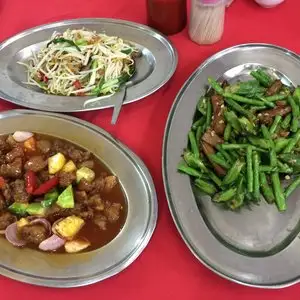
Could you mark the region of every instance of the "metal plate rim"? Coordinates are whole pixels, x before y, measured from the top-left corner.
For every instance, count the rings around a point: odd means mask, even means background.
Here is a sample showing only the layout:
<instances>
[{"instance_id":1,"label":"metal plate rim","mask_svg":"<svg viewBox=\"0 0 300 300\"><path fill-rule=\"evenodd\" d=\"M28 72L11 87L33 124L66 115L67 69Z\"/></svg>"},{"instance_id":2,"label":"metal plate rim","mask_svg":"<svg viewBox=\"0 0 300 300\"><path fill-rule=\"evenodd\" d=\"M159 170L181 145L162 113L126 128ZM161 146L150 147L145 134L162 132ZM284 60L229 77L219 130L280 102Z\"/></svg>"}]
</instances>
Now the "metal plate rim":
<instances>
[{"instance_id":1,"label":"metal plate rim","mask_svg":"<svg viewBox=\"0 0 300 300\"><path fill-rule=\"evenodd\" d=\"M151 204L149 208L149 219L147 227L144 232L143 236L139 243L128 256L124 258L111 268L104 271L104 273L100 272L83 279L68 280L64 279L55 279L44 277L32 276L27 274L23 275L7 268L0 267L0 273L4 276L21 282L28 283L32 285L59 288L68 288L85 286L102 281L119 273L125 269L130 265L138 258L149 243L156 227L158 215L158 208L157 195L152 177L147 167L141 159L131 150L124 144L115 138L105 130L88 122L75 117L55 113L21 109L15 109L0 113L0 119L20 115L31 115L36 114L61 118L83 126L94 131L115 144L119 151L123 151L138 168L140 173L143 175L144 181L148 186L149 192L149 201Z\"/></svg>"},{"instance_id":2,"label":"metal plate rim","mask_svg":"<svg viewBox=\"0 0 300 300\"><path fill-rule=\"evenodd\" d=\"M129 21L121 19L107 18L72 18L74 19L60 20L62 21L51 22L30 28L22 31L6 39L0 43L0 51L7 45L29 34L42 30L50 28L54 28L61 25L71 25L85 23L85 22L93 24L99 22L104 22L114 24L122 24L127 25L131 27L135 27L143 31L148 35L161 41L170 52L172 57L172 66L164 80L163 80L148 92L137 97L131 100L125 100L123 104L127 104L135 102L140 100L154 93L162 87L171 79L175 72L178 64L178 54L176 49L172 42L164 35L158 31L146 25L141 24L136 22ZM97 106L88 108L75 109L69 108L65 109L53 108L49 106L41 105L38 107L35 105L30 103L26 103L26 107L22 102L15 98L8 95L1 91L0 92L0 98L6 101L28 108L45 111L54 112L71 112L92 111L100 109L104 109L113 107L113 104L103 105L101 107Z\"/></svg>"},{"instance_id":3,"label":"metal plate rim","mask_svg":"<svg viewBox=\"0 0 300 300\"><path fill-rule=\"evenodd\" d=\"M185 91L186 91L197 75L203 69L209 64L225 54L236 50L251 47L263 47L276 49L281 51L288 55L292 56L300 61L300 57L294 52L286 48L267 43L246 43L233 46L222 50L209 57L201 64L196 68L184 83L177 94L169 112L165 128L162 149L162 172L164 187L169 209L174 223L183 241L195 258L210 270L221 277L233 282L246 286L254 288L267 289L279 289L288 287L296 284L300 282L300 273L298 277L282 283L273 285L254 284L232 277L218 269L209 263L201 253L199 253L188 236L188 234L183 227L178 217L177 211L174 207L168 182L168 175L166 165L168 155L166 150L168 142L168 136L175 112Z\"/></svg>"}]
</instances>

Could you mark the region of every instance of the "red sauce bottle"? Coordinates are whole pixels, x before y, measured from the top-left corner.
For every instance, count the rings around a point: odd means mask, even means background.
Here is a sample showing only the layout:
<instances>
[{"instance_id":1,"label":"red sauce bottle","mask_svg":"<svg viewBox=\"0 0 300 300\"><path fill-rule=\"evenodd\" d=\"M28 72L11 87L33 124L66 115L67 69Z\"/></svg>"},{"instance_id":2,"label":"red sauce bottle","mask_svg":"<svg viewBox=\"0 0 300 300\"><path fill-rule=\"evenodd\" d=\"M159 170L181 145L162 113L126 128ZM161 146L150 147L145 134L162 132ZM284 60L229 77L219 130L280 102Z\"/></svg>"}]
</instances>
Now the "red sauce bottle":
<instances>
[{"instance_id":1,"label":"red sauce bottle","mask_svg":"<svg viewBox=\"0 0 300 300\"><path fill-rule=\"evenodd\" d=\"M156 29L166 35L171 35L180 32L185 26L187 21L187 17L186 0L147 0L148 25L153 28Z\"/></svg>"}]
</instances>

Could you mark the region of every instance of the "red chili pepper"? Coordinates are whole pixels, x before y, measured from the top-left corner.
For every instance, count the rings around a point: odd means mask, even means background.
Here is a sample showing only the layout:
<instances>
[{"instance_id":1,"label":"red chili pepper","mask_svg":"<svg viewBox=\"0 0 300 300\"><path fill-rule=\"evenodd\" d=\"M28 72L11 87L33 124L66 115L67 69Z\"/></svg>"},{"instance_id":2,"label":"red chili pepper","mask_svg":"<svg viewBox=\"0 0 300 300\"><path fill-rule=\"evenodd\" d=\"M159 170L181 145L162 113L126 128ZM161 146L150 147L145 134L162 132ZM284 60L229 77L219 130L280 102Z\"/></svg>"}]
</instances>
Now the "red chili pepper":
<instances>
[{"instance_id":1,"label":"red chili pepper","mask_svg":"<svg viewBox=\"0 0 300 300\"><path fill-rule=\"evenodd\" d=\"M46 84L47 83L49 79L48 78L47 76L44 76L43 80Z\"/></svg>"},{"instance_id":2,"label":"red chili pepper","mask_svg":"<svg viewBox=\"0 0 300 300\"><path fill-rule=\"evenodd\" d=\"M4 178L0 176L0 188L3 188L6 183Z\"/></svg>"},{"instance_id":3,"label":"red chili pepper","mask_svg":"<svg viewBox=\"0 0 300 300\"><path fill-rule=\"evenodd\" d=\"M46 193L55 187L58 183L59 182L58 177L54 177L43 183L35 190L34 189L33 195L41 195Z\"/></svg>"},{"instance_id":4,"label":"red chili pepper","mask_svg":"<svg viewBox=\"0 0 300 300\"><path fill-rule=\"evenodd\" d=\"M82 86L79 80L75 80L73 83L74 87L77 89L81 89L82 87Z\"/></svg>"},{"instance_id":5,"label":"red chili pepper","mask_svg":"<svg viewBox=\"0 0 300 300\"><path fill-rule=\"evenodd\" d=\"M37 179L36 174L32 171L30 170L26 172L25 175L26 190L28 194L32 194L35 189L36 189L37 185Z\"/></svg>"}]
</instances>

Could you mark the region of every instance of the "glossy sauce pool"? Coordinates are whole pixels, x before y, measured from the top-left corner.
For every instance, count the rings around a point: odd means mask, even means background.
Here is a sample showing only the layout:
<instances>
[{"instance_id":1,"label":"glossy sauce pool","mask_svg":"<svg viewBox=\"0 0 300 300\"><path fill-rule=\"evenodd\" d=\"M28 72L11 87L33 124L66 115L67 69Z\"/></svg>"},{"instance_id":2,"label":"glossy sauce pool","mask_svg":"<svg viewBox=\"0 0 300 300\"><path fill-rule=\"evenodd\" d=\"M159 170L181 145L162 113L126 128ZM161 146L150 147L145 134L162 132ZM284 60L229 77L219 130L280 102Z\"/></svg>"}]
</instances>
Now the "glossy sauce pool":
<instances>
[{"instance_id":1,"label":"glossy sauce pool","mask_svg":"<svg viewBox=\"0 0 300 300\"><path fill-rule=\"evenodd\" d=\"M119 219L113 223L107 222L106 230L100 230L98 226L94 224L93 220L85 220L85 224L76 236L76 238L84 238L88 240L91 244L90 246L83 250L78 253L88 252L102 247L107 244L115 238L119 233L122 229L125 223L127 215L127 203L125 194L118 180L117 185L108 193L100 194L103 201L108 201L112 203L119 203L122 205L122 209L120 211ZM99 177L101 173L105 173L108 175L114 175L108 168L105 164L92 154L89 160L94 160L94 166L95 178ZM79 150L86 151L86 150L68 141L64 140L54 137L46 135L38 134L34 134L35 140L48 140L53 143L54 140L58 140L62 142L66 145L72 146ZM28 159L31 156L37 155L41 155L39 151L29 154L31 155L26 154L24 159ZM66 253L64 247L62 247L57 250L49 253ZM34 249L40 251L36 245L27 244L25 247Z\"/></svg>"}]
</instances>

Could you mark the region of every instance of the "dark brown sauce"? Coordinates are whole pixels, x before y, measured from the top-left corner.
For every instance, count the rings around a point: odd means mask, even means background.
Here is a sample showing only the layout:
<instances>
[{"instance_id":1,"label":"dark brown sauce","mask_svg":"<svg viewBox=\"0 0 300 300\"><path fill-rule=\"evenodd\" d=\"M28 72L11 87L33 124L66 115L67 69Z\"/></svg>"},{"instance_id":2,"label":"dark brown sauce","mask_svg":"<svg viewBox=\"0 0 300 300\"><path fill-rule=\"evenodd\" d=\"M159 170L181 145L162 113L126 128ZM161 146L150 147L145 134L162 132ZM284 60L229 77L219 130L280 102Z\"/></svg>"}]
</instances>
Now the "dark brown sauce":
<instances>
[{"instance_id":1,"label":"dark brown sauce","mask_svg":"<svg viewBox=\"0 0 300 300\"><path fill-rule=\"evenodd\" d=\"M78 253L88 252L102 247L107 244L115 238L119 233L122 229L126 220L127 214L127 204L125 195L119 182L119 180L117 184L109 193L101 194L101 198L105 201L109 201L112 203L120 203L122 206L119 219L112 223L107 223L107 230L100 230L98 226L94 224L93 220L86 220L84 225L75 238L83 238L88 240L91 244L90 246L83 250ZM89 160L94 160L94 166L93 170L95 173L95 178L99 177L101 174L105 173L108 175L114 175L103 162L102 162L92 153ZM40 134L34 134L35 140L48 140L52 142L55 140L59 140L68 145L74 147L79 150L88 151L68 141L54 137L46 135ZM31 156L38 155L42 154L38 151L34 152L25 155L25 159L27 159ZM28 244L24 247L34 249L40 251L36 245ZM64 247L57 250L49 253L66 253ZM35 201L30 200L30 203ZM70 158L66 156L67 160Z\"/></svg>"}]
</instances>

